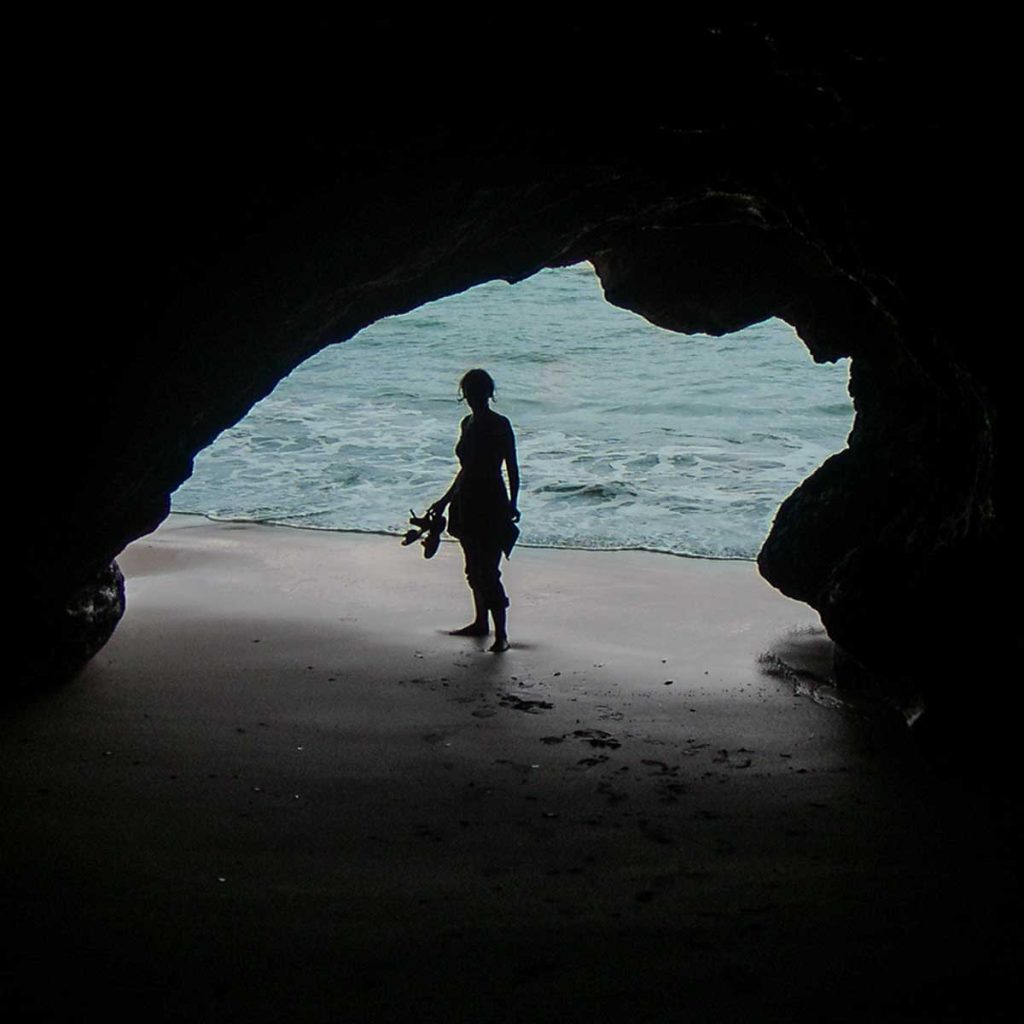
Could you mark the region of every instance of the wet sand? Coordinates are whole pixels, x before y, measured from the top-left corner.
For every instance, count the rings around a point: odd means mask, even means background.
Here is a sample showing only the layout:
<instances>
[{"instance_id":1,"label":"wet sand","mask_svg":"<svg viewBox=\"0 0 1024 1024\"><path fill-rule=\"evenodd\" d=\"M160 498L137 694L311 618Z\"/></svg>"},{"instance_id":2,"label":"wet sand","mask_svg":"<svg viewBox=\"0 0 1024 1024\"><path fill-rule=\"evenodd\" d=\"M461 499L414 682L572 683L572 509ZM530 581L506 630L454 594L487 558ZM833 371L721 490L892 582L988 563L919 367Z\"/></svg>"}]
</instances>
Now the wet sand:
<instances>
[{"instance_id":1,"label":"wet sand","mask_svg":"<svg viewBox=\"0 0 1024 1024\"><path fill-rule=\"evenodd\" d=\"M432 562L386 538L224 525L178 515L122 555L130 608L114 639L73 684L5 707L0 732L5 1002L25 1019L79 1020L124 1009L151 1021L540 1020L945 1020L1000 1019L999 1000L1020 966L1020 931L1014 850L989 806L924 765L894 718L822 706L764 671L757 658L774 646L821 642L816 613L773 592L748 563L687 560L649 554L517 550L506 568L513 649L500 657L485 653L486 642L443 635L468 619L458 548L445 544Z\"/></svg>"}]
</instances>

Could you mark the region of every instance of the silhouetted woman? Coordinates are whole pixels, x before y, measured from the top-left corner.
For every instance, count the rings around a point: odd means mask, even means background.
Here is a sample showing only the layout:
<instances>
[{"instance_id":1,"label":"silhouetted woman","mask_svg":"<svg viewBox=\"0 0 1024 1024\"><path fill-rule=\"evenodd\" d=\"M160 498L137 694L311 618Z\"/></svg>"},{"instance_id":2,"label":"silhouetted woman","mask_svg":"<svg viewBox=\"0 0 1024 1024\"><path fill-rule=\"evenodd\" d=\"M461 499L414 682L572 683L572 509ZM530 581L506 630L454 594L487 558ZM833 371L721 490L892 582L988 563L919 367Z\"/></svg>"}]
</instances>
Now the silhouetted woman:
<instances>
[{"instance_id":1,"label":"silhouetted woman","mask_svg":"<svg viewBox=\"0 0 1024 1024\"><path fill-rule=\"evenodd\" d=\"M506 624L508 600L501 582L500 563L502 554L509 555L517 538L519 475L514 432L508 419L492 410L489 405L494 393L494 380L483 369L471 369L460 380L460 394L472 411L462 420L459 439L455 449L461 468L445 495L430 507L431 511L443 512L449 505L448 532L459 540L465 556L465 573L473 595L475 614L473 623L453 631L451 635L484 636L489 632L488 614L494 620L495 640L489 651L499 653L509 649ZM503 463L508 476L508 492L502 474Z\"/></svg>"}]
</instances>

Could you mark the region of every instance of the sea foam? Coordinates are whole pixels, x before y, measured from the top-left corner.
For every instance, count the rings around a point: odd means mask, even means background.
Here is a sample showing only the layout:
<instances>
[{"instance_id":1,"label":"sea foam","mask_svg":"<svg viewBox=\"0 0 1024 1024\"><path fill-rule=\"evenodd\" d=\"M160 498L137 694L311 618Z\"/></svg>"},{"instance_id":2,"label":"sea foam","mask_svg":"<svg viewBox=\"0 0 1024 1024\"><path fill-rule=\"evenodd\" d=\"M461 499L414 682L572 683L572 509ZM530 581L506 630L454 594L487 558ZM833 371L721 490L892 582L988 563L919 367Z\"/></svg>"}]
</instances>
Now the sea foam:
<instances>
[{"instance_id":1,"label":"sea foam","mask_svg":"<svg viewBox=\"0 0 1024 1024\"><path fill-rule=\"evenodd\" d=\"M781 500L830 454L843 448L852 420L845 363L815 365L790 326L773 319L722 338L671 333L606 303L590 264L546 270L517 285L494 281L373 325L346 343L329 347L300 366L242 420L196 457L194 475L173 496L174 511L324 529L402 533L410 506L420 510L444 491L457 468L452 449L465 407L457 402L457 380L471 366L486 366L497 382L496 406L516 427L523 483L521 545L651 550L697 557L754 558Z\"/></svg>"}]
</instances>

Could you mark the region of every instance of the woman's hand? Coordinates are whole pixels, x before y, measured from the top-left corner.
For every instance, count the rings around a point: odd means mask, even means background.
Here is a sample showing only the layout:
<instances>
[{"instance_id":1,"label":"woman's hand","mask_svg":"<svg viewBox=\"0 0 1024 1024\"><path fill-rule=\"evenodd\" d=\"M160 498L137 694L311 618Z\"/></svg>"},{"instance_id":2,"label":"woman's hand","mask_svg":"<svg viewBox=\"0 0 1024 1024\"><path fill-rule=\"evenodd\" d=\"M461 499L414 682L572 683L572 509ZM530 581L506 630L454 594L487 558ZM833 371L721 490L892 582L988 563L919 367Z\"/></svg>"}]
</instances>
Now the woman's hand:
<instances>
[{"instance_id":1,"label":"woman's hand","mask_svg":"<svg viewBox=\"0 0 1024 1024\"><path fill-rule=\"evenodd\" d=\"M520 521L521 515L520 511L517 507L513 505L510 509L510 513L512 522L516 523Z\"/></svg>"},{"instance_id":2,"label":"woman's hand","mask_svg":"<svg viewBox=\"0 0 1024 1024\"><path fill-rule=\"evenodd\" d=\"M443 514L451 499L446 496L440 499L429 506L426 513L427 517L433 514Z\"/></svg>"}]
</instances>

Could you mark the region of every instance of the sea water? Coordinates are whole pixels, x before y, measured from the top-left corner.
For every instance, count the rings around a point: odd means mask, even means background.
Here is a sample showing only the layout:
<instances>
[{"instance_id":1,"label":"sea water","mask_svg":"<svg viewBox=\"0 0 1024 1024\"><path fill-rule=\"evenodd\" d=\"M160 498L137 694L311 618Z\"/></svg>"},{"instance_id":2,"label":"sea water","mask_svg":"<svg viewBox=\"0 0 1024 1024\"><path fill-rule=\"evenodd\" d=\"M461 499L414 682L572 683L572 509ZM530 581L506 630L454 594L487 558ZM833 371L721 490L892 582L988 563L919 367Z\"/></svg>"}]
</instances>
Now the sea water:
<instances>
[{"instance_id":1,"label":"sea water","mask_svg":"<svg viewBox=\"0 0 1024 1024\"><path fill-rule=\"evenodd\" d=\"M844 447L853 417L845 362L816 365L790 326L772 319L725 337L674 334L607 303L590 264L542 271L522 283L491 282L376 323L343 344L332 345L298 367L242 420L197 456L193 476L173 494L173 510L212 517L324 529L402 533L411 508L419 512L446 490L457 468L453 452L460 419L468 411L457 399L457 381L466 369L482 365L497 381L495 408L511 419L517 435L522 478L520 543L534 546L652 550L681 555L747 559L755 557L781 501L828 456Z\"/></svg>"}]
</instances>

